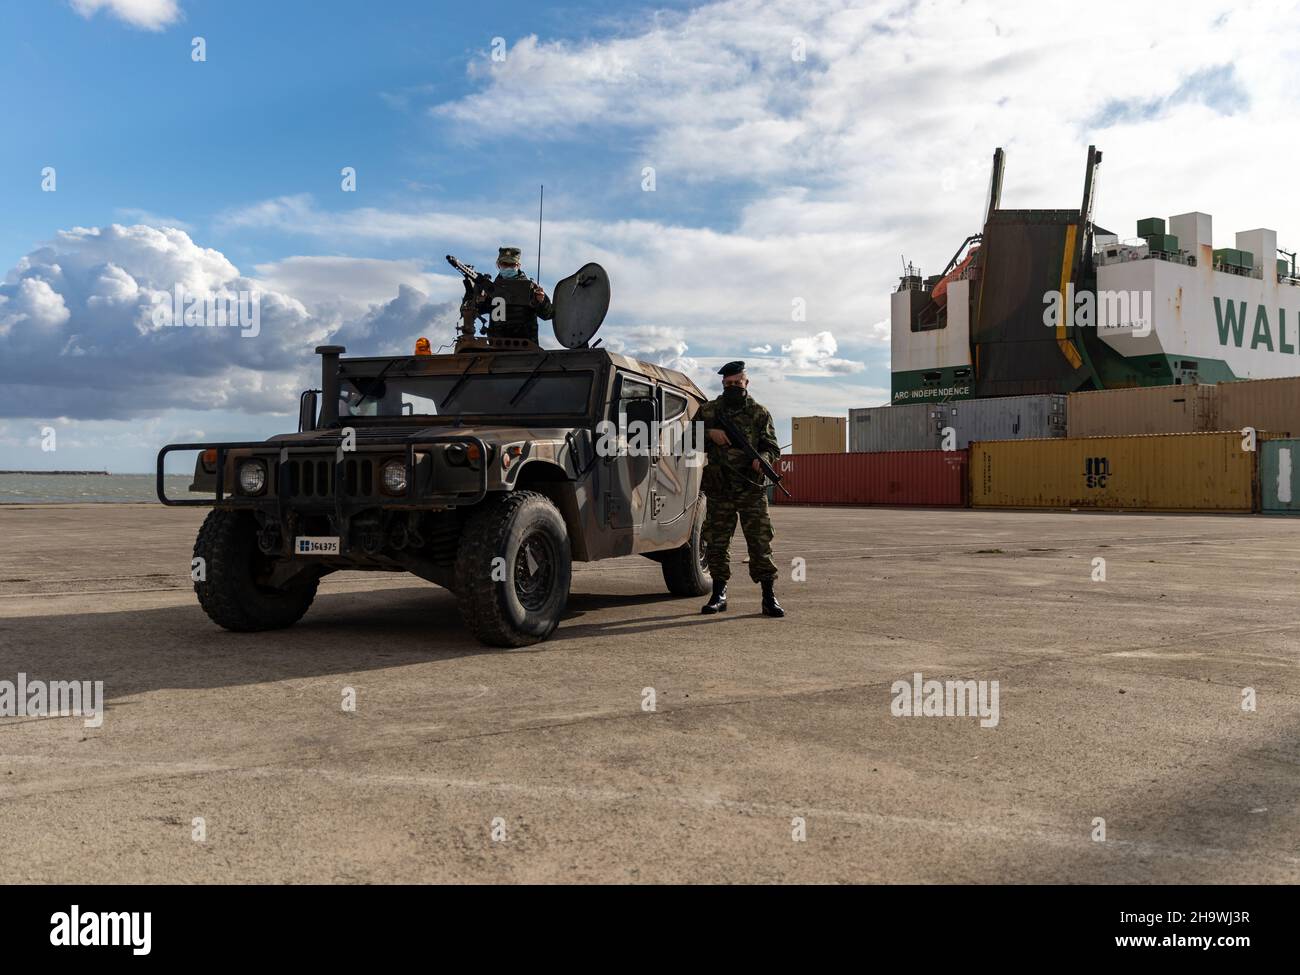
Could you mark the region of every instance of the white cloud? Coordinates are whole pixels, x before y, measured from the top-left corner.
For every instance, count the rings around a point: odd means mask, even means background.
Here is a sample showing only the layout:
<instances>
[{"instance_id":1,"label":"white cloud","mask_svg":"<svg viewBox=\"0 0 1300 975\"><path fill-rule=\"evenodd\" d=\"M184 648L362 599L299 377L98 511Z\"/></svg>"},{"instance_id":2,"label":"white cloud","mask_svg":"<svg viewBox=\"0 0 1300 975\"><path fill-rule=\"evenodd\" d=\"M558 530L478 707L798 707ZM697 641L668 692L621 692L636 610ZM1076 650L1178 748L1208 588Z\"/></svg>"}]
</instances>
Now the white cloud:
<instances>
[{"instance_id":1,"label":"white cloud","mask_svg":"<svg viewBox=\"0 0 1300 975\"><path fill-rule=\"evenodd\" d=\"M868 234L849 239L835 234L747 234L637 220L572 219L548 221L544 283L550 290L554 281L590 261L598 261L609 271L612 289L610 324L647 325L679 329L696 346L708 339L748 348L761 332L788 332L795 298L804 298L808 322L840 332L856 331L889 295L888 271L873 292L859 277L844 275L844 265L865 266L873 240ZM495 241L528 241L537 227L528 217L436 211L405 212L365 208L329 214L306 195L266 201L224 214L222 222L226 227L271 230L363 245L379 242L425 243L456 252L472 263L487 266L495 255ZM430 289L436 295L450 297L449 293ZM707 322L707 335L698 331Z\"/></svg>"},{"instance_id":2,"label":"white cloud","mask_svg":"<svg viewBox=\"0 0 1300 975\"><path fill-rule=\"evenodd\" d=\"M761 398L775 411L840 413L888 394L862 384L860 357L878 355L888 344L888 302L904 256L935 272L980 222L993 147L1007 146L1009 158L1003 201L1007 207L1074 207L1082 196L1083 150L1092 141L1106 152L1099 185L1097 221L1127 237L1138 217L1199 209L1213 214L1220 243L1241 227L1276 226L1285 242L1300 239L1300 200L1281 191L1291 153L1300 28L1289 4L1262 0L1222 8L1164 0L1147 4L1094 0L1085 17L1061 5L973 0L957 6L928 0L727 0L682 12L659 12L611 37L572 42L513 36L505 62L479 58L470 67L474 93L430 110L458 135L488 143L501 138L615 147L614 170L636 184L642 164L656 166L659 192L637 195L628 219L570 205L564 219L547 222L547 285L590 259L606 265L614 287L606 339L643 356L678 362L715 390L717 363L749 354ZM408 208L363 207L331 213L306 194L268 200L224 214L218 226L280 231L329 242L328 249L415 243L408 253L456 253L472 263L489 264L497 243L533 240L537 225L505 198ZM435 322L429 309L456 298L457 280L419 261L373 262L302 256L258 266L258 283L306 306L313 329L403 340ZM103 328L81 297L84 289L108 306L130 304L130 284L106 266L113 263L143 290L156 270L147 252L102 255L92 279L57 246L9 272L8 285L36 276L64 299L72 319L57 329L63 347L93 358ZM183 262L198 279L241 280L223 256L205 257L200 247ZM420 104L432 90L415 85L386 99L403 110ZM0 289L0 316L13 314L14 290ZM604 183L589 197L599 206L615 192ZM806 43L807 61L790 59L796 37ZM795 298L807 302L806 322L791 317Z\"/></svg>"},{"instance_id":3,"label":"white cloud","mask_svg":"<svg viewBox=\"0 0 1300 975\"><path fill-rule=\"evenodd\" d=\"M145 209L132 207L120 207L115 210L116 216L120 218L122 222L130 224L143 224L156 227L176 228L192 234L194 230L193 225L177 217L160 214Z\"/></svg>"},{"instance_id":4,"label":"white cloud","mask_svg":"<svg viewBox=\"0 0 1300 975\"><path fill-rule=\"evenodd\" d=\"M459 301L431 301L428 295L406 284L398 284L398 296L383 304L374 306L358 320L348 325L346 335L349 341L363 342L370 355L396 354L412 351L417 337L428 337L435 352L444 347L449 348L453 342L458 318Z\"/></svg>"},{"instance_id":5,"label":"white cloud","mask_svg":"<svg viewBox=\"0 0 1300 975\"><path fill-rule=\"evenodd\" d=\"M460 275L431 273L423 261L415 259L386 260L337 256L318 256L298 255L254 266L258 281L268 288L293 294L309 305L317 306L335 303L350 313L361 313L373 305L389 301L403 284L442 300L459 299L463 292Z\"/></svg>"},{"instance_id":6,"label":"white cloud","mask_svg":"<svg viewBox=\"0 0 1300 975\"><path fill-rule=\"evenodd\" d=\"M746 370L751 380L750 393L772 412L783 444L789 440L789 418L793 416L822 415L843 416L847 408L889 401L889 390L847 383L842 377L862 371L864 364L835 357L838 345L829 331L815 335L794 337L778 354L746 358ZM693 355L683 330L656 326L638 326L626 328L613 327L605 343L612 350L684 372L709 398L719 393L721 378L716 371L735 355Z\"/></svg>"},{"instance_id":7,"label":"white cloud","mask_svg":"<svg viewBox=\"0 0 1300 975\"><path fill-rule=\"evenodd\" d=\"M827 330L814 335L794 337L790 342L781 346L787 374L805 376L830 375L842 375L862 371L865 367L863 363L835 357L838 345L833 335Z\"/></svg>"},{"instance_id":8,"label":"white cloud","mask_svg":"<svg viewBox=\"0 0 1300 975\"><path fill-rule=\"evenodd\" d=\"M612 346L619 346L615 350L645 358L660 355L681 356L688 350L688 344L681 329L652 325L626 327L606 341Z\"/></svg>"},{"instance_id":9,"label":"white cloud","mask_svg":"<svg viewBox=\"0 0 1300 975\"><path fill-rule=\"evenodd\" d=\"M710 226L687 226L677 217L654 218L655 194L641 194L636 219L585 215L577 205L547 224L547 284L590 259L605 264L614 285L609 324L680 329L693 348L773 346L791 330L793 301L806 301L808 333L830 332L849 347L888 347L888 301L906 256L928 273L942 267L965 236L980 229L992 149L1004 144L1009 158L1003 201L1007 207L1071 207L1081 199L1085 147L1093 140L1105 150L1096 215L1100 224L1129 237L1138 217L1197 209L1214 213L1220 241L1242 227L1271 226L1300 240L1300 202L1276 191L1292 139L1289 122L1300 67L1284 53L1300 43L1300 24L1269 2L1247 4L1213 24L1219 11L1165 1L1143 6L1100 0L1083 20L1041 3L1017 6L978 0L962 6L793 0L728 0L683 13L658 13L643 30L602 40L566 41L513 38L504 63L478 58L469 67L477 92L431 110L475 139L591 140L628 146L634 165L654 164L665 200L674 187L728 183L731 210L710 209ZM532 240L536 224L503 200L452 208L324 210L308 195L259 202L223 215L223 226L272 230L361 244L411 242L489 257L495 242ZM1259 23L1274 24L1277 44L1257 45ZM795 37L806 43L807 61L790 59ZM1072 65L1069 85L1058 84L1065 63ZM822 370L851 368L831 361Z\"/></svg>"},{"instance_id":10,"label":"white cloud","mask_svg":"<svg viewBox=\"0 0 1300 975\"><path fill-rule=\"evenodd\" d=\"M175 408L277 413L289 409L312 368L312 349L326 340L346 342L354 338L366 350L377 352L409 350L416 334L450 335L453 304L433 300L405 283L396 286L397 297L359 307L335 300L308 305L291 293L245 276L220 252L199 246L183 230L111 225L104 228L73 228L23 258L0 285L0 384L7 390L0 402L0 416L140 417ZM257 294L260 310L260 333L243 335L239 328L161 327L154 322L155 299L170 298L176 287L197 296ZM321 268L292 262L272 270L308 279ZM388 269L390 282L411 268ZM334 270L342 276L350 269L336 263Z\"/></svg>"},{"instance_id":11,"label":"white cloud","mask_svg":"<svg viewBox=\"0 0 1300 975\"><path fill-rule=\"evenodd\" d=\"M655 325L640 325L625 327L613 325L600 333L605 346L614 352L683 372L699 383L699 363L695 358L687 355L689 346L682 329Z\"/></svg>"},{"instance_id":12,"label":"white cloud","mask_svg":"<svg viewBox=\"0 0 1300 975\"><path fill-rule=\"evenodd\" d=\"M17 325L28 323L35 329L43 331L60 326L68 320L70 315L62 296L55 291L47 281L37 278L25 278L13 286L7 286L7 293L0 290L0 337L6 336Z\"/></svg>"},{"instance_id":13,"label":"white cloud","mask_svg":"<svg viewBox=\"0 0 1300 975\"><path fill-rule=\"evenodd\" d=\"M89 18L102 9L133 27L149 30L159 31L180 19L181 12L176 0L70 0L75 11L85 18Z\"/></svg>"},{"instance_id":14,"label":"white cloud","mask_svg":"<svg viewBox=\"0 0 1300 975\"><path fill-rule=\"evenodd\" d=\"M1274 225L1300 238L1300 202L1275 190L1287 178L1300 40L1293 4L1270 0L1223 5L1095 0L1083 17L1070 5L975 0L961 4L880 0L727 0L680 13L660 12L637 32L594 41L512 38L505 61L479 56L468 67L478 91L430 110L473 138L532 132L537 140L602 140L630 146L639 166L654 165L660 191L684 184L724 183L751 189L727 238L785 252L805 273L830 263L850 270L871 303L868 322L881 318L903 254L936 271L966 234L978 231L993 147L1009 148L1005 207L1076 207L1082 195L1084 147L1094 141L1107 151L1100 182L1098 221L1129 236L1138 217L1197 209L1213 213L1225 241L1239 228ZM866 298L852 299L843 318L851 321ZM806 46L806 61L791 59L796 38ZM825 323L847 335L842 320Z\"/></svg>"},{"instance_id":15,"label":"white cloud","mask_svg":"<svg viewBox=\"0 0 1300 975\"><path fill-rule=\"evenodd\" d=\"M91 291L86 303L92 307L103 304L118 304L136 301L140 294L140 288L135 279L125 270L113 263L105 263L98 271L97 276L91 284Z\"/></svg>"}]
</instances>

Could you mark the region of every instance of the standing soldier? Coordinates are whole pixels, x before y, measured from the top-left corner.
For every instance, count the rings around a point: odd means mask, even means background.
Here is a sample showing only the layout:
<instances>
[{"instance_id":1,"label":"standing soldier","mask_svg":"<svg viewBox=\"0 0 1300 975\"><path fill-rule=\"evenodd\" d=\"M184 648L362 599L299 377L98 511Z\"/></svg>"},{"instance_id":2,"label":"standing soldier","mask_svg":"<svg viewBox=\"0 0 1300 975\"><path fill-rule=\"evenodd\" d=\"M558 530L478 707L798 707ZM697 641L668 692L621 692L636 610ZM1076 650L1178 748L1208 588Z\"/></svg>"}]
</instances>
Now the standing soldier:
<instances>
[{"instance_id":1,"label":"standing soldier","mask_svg":"<svg viewBox=\"0 0 1300 975\"><path fill-rule=\"evenodd\" d=\"M767 506L765 478L759 463L733 444L716 421L717 414L723 413L769 463L774 466L779 458L779 447L770 413L747 393L748 379L743 361L733 361L718 370L723 379L723 394L701 407L698 418L702 421L708 439L702 487L707 499L702 539L706 547L706 559L713 581L713 594L701 611L711 615L727 609L727 583L730 575L729 546L738 519L748 547L750 578L762 586L762 613L775 618L785 615L773 592L777 569L771 554L772 529Z\"/></svg>"},{"instance_id":2,"label":"standing soldier","mask_svg":"<svg viewBox=\"0 0 1300 975\"><path fill-rule=\"evenodd\" d=\"M500 247L497 262L498 273L493 282L491 296L479 306L479 312L488 314L487 334L489 338L499 337L525 339L538 343L538 319L550 321L553 316L553 306L540 284L532 281L523 271L521 265L521 250L517 247Z\"/></svg>"}]
</instances>

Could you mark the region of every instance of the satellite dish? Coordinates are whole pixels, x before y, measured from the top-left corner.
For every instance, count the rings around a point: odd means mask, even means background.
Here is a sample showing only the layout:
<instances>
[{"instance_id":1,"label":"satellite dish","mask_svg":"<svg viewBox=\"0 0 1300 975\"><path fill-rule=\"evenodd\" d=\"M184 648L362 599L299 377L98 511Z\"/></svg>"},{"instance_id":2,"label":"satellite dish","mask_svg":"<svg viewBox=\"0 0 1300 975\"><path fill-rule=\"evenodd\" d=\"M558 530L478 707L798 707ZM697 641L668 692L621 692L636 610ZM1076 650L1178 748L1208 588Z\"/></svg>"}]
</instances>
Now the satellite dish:
<instances>
[{"instance_id":1,"label":"satellite dish","mask_svg":"<svg viewBox=\"0 0 1300 975\"><path fill-rule=\"evenodd\" d=\"M596 263L588 263L572 275L559 281L555 288L553 303L554 310L552 323L556 339L563 346L570 349L585 348L602 324L610 303L610 282L604 268Z\"/></svg>"}]
</instances>

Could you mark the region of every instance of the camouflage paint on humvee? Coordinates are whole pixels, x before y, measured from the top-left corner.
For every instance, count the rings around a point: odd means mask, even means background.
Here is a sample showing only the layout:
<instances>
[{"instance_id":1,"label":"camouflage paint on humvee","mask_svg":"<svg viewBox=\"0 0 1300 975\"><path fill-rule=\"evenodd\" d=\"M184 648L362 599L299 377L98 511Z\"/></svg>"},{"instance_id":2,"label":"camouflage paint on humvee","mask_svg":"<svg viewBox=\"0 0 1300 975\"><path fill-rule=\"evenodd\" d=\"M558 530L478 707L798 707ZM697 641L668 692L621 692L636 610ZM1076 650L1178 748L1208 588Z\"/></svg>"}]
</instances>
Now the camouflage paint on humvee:
<instances>
[{"instance_id":1,"label":"camouflage paint on humvee","mask_svg":"<svg viewBox=\"0 0 1300 975\"><path fill-rule=\"evenodd\" d=\"M231 630L258 630L290 625L306 611L321 576L340 569L410 572L456 592L466 624L485 642L515 646L545 638L557 625L567 597L571 562L640 554L660 562L671 593L698 596L709 590L699 542L701 458L669 445L684 442L705 396L685 374L600 349L495 349L480 342L451 355L343 358L341 346L322 346L322 387L302 394L299 431L260 442L167 445L158 456L158 494L163 503L213 506L195 548L208 577L195 582L200 601L213 619ZM600 455L601 421L618 422L662 428L664 442L656 453ZM200 450L191 491L211 495L203 499L170 499L163 490L165 456L177 450Z\"/></svg>"}]
</instances>

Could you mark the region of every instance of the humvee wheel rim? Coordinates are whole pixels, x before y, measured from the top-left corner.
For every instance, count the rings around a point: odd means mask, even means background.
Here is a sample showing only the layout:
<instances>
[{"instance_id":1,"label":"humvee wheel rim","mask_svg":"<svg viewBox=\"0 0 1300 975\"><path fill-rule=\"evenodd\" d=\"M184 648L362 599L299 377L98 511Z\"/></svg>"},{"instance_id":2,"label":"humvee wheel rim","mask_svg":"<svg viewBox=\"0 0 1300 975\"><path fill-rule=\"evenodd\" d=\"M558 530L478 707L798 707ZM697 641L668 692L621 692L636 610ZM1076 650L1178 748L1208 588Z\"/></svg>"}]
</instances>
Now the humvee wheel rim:
<instances>
[{"instance_id":1,"label":"humvee wheel rim","mask_svg":"<svg viewBox=\"0 0 1300 975\"><path fill-rule=\"evenodd\" d=\"M525 537L520 545L515 562L514 582L516 595L521 605L530 612L540 611L549 600L555 584L557 555L552 538L541 532L533 532Z\"/></svg>"}]
</instances>

